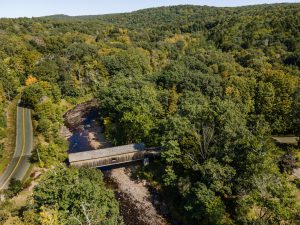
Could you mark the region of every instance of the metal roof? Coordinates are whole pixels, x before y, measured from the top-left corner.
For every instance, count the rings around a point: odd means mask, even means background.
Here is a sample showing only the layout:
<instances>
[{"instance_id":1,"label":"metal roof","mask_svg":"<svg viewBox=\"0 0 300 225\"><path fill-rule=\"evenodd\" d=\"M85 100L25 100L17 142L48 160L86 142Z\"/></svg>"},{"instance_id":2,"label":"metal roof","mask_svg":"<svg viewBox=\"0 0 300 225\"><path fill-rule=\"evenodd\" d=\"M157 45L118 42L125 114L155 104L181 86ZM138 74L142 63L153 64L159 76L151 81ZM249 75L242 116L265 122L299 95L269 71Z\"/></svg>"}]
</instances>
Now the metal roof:
<instances>
[{"instance_id":1,"label":"metal roof","mask_svg":"<svg viewBox=\"0 0 300 225\"><path fill-rule=\"evenodd\" d=\"M144 143L139 143L141 144L132 144L114 147L101 149L97 150L83 151L84 152L70 153L69 156L69 160L70 164L72 162L88 160L100 158L110 157L122 154L131 153L141 151L143 151L145 147Z\"/></svg>"}]
</instances>

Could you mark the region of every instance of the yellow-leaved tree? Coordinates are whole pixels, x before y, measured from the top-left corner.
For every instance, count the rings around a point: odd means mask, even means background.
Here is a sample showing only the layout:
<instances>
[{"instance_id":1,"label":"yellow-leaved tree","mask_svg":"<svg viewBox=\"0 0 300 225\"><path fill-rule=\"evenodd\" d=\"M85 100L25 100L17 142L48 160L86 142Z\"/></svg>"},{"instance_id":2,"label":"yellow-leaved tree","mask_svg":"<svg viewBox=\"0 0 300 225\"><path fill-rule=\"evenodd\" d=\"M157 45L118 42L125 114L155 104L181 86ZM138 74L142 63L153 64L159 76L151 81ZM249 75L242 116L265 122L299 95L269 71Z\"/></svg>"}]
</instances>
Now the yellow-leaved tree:
<instances>
[{"instance_id":1,"label":"yellow-leaved tree","mask_svg":"<svg viewBox=\"0 0 300 225\"><path fill-rule=\"evenodd\" d=\"M31 75L29 75L25 82L26 86L29 86L37 82L38 81L37 78Z\"/></svg>"},{"instance_id":2,"label":"yellow-leaved tree","mask_svg":"<svg viewBox=\"0 0 300 225\"><path fill-rule=\"evenodd\" d=\"M46 209L46 208L42 206L41 209L40 216L39 220L40 220L41 225L53 225L58 224L58 210L56 209Z\"/></svg>"}]
</instances>

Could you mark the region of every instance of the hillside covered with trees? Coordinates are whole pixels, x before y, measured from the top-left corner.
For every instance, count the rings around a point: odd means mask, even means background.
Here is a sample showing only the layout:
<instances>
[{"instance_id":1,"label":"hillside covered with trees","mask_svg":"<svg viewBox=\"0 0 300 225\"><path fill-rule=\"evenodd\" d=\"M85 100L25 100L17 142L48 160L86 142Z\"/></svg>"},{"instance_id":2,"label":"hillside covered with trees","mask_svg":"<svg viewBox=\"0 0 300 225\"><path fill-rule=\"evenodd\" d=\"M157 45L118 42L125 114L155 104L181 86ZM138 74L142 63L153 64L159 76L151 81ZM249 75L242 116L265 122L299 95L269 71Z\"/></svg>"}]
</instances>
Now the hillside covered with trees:
<instances>
[{"instance_id":1,"label":"hillside covered with trees","mask_svg":"<svg viewBox=\"0 0 300 225\"><path fill-rule=\"evenodd\" d=\"M67 106L88 98L97 98L100 106L99 117L103 122L106 138L115 145L142 142L149 146L163 146L162 157L143 172L163 195L174 216L185 224L296 224L300 221L299 207L295 197L296 185L289 181L289 171L280 166L281 156L288 154L294 159L300 150L295 147L284 151L276 146L271 139L272 135L300 134L300 4L276 4L230 8L221 8L201 6L178 6L147 9L125 14L72 17L62 15L38 18L0 19L0 137L5 138L5 107L22 91L22 104L33 109L34 125L38 142L32 159L45 168L66 161L67 144L58 134L63 121L62 115ZM62 180L55 180L50 171L34 191L33 198L28 207L20 217L20 224L45 224L41 218L45 210L56 215L59 224L71 224L68 215L75 215L82 219L82 206L78 202L73 206L73 202L60 203L65 191L76 199L86 183L89 188L84 193L94 195L106 204L98 213L96 201L91 206L96 214L102 216L103 221L96 224L119 224L117 205L110 192L100 185L103 195L98 196L94 189L93 182L102 182L102 178L91 172L91 181L81 178L87 171L59 167L56 172L67 177L69 186L74 180L83 184L77 184L74 194L67 185L62 191L55 188ZM55 199L47 198L53 193L64 193Z\"/></svg>"}]
</instances>

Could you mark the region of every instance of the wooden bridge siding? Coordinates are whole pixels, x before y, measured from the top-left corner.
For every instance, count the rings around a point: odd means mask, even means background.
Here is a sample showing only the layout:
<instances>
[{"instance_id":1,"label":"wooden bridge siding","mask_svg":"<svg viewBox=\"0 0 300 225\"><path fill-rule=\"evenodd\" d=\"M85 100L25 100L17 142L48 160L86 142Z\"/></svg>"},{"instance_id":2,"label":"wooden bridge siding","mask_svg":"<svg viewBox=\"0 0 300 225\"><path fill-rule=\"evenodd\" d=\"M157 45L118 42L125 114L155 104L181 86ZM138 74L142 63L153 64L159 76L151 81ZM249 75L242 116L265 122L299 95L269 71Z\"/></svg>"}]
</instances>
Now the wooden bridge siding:
<instances>
[{"instance_id":1,"label":"wooden bridge siding","mask_svg":"<svg viewBox=\"0 0 300 225\"><path fill-rule=\"evenodd\" d=\"M141 160L145 158L148 154L146 151L139 151L141 152L136 152L119 155L117 155L109 157L95 159L72 162L71 161L71 165L78 167L84 166L87 167L98 167L111 165L124 163L127 162Z\"/></svg>"}]
</instances>

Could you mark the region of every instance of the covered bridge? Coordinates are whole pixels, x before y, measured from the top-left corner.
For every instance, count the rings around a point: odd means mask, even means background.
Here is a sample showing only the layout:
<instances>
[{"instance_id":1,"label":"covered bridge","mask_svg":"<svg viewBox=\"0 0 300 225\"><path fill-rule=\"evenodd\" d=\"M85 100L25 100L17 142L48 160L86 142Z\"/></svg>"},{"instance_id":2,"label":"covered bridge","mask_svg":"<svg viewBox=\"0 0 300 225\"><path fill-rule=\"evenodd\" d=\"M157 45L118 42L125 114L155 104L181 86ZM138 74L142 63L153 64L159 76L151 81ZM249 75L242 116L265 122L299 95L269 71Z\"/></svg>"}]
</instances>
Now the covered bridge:
<instances>
[{"instance_id":1,"label":"covered bridge","mask_svg":"<svg viewBox=\"0 0 300 225\"><path fill-rule=\"evenodd\" d=\"M86 151L74 153L69 153L69 161L70 165L78 167L82 166L91 167L100 167L119 164L135 161L142 160L146 158L157 157L160 153L160 148L145 148L145 145L142 143L138 144L133 144L114 147L95 150Z\"/></svg>"}]
</instances>

